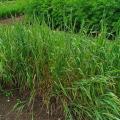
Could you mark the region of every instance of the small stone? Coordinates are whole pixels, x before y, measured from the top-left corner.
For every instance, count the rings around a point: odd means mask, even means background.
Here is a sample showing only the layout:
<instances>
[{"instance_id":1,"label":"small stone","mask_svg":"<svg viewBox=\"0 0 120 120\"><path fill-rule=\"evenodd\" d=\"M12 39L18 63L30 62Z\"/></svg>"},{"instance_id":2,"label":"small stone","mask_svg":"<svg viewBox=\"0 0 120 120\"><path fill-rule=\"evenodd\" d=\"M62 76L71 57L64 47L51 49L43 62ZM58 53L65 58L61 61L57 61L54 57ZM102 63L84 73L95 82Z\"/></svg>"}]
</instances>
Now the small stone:
<instances>
[{"instance_id":1,"label":"small stone","mask_svg":"<svg viewBox=\"0 0 120 120\"><path fill-rule=\"evenodd\" d=\"M8 102L10 102L9 98L7 101Z\"/></svg>"}]
</instances>

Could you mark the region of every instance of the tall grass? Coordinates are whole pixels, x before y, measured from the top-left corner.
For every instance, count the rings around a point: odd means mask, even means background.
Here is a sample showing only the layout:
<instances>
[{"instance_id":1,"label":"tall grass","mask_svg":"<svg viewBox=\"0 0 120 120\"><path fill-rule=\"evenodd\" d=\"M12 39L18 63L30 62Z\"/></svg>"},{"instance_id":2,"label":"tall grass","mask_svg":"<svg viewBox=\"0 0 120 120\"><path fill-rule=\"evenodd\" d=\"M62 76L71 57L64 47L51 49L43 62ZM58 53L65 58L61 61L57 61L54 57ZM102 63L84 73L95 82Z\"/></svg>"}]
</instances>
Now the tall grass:
<instances>
[{"instance_id":1,"label":"tall grass","mask_svg":"<svg viewBox=\"0 0 120 120\"><path fill-rule=\"evenodd\" d=\"M25 93L25 91L28 91L32 100L36 96L42 96L49 103L53 97L58 98L61 102L62 107L64 111L64 115L66 120L94 120L120 120L120 93L119 95L120 89L120 43L119 39L114 40L116 41L111 42L105 39L106 38L102 35L96 38L92 38L88 36L82 30L79 34L68 33L62 32L52 31L45 25L39 25L39 23L35 23L31 25L27 25L19 24L7 26L0 26L0 84L2 88L9 88L18 89L20 93Z\"/></svg>"}]
</instances>

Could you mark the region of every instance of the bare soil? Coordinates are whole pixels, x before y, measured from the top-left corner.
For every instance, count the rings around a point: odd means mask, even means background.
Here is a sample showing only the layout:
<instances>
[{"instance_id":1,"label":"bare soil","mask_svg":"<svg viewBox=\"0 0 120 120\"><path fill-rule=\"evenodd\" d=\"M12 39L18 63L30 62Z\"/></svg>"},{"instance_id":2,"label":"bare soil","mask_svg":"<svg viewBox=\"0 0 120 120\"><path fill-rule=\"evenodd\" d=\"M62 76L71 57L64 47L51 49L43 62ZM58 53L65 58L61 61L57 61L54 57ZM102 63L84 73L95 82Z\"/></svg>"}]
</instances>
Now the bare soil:
<instances>
[{"instance_id":1,"label":"bare soil","mask_svg":"<svg viewBox=\"0 0 120 120\"><path fill-rule=\"evenodd\" d=\"M13 110L13 109L17 102L16 103L17 99L18 98L13 97L11 98L5 97L1 95L0 96L0 120L65 120L61 117L64 115L60 114L59 109L54 109L54 111L52 111L52 114L49 113L45 106L43 106L41 99L41 98L36 100L34 103L34 106L32 110L31 110L27 108L25 108L21 111L17 110Z\"/></svg>"},{"instance_id":2,"label":"bare soil","mask_svg":"<svg viewBox=\"0 0 120 120\"><path fill-rule=\"evenodd\" d=\"M10 18L0 19L0 24L4 25L9 24L13 24L19 22L23 20L23 16L16 16L18 17Z\"/></svg>"}]
</instances>

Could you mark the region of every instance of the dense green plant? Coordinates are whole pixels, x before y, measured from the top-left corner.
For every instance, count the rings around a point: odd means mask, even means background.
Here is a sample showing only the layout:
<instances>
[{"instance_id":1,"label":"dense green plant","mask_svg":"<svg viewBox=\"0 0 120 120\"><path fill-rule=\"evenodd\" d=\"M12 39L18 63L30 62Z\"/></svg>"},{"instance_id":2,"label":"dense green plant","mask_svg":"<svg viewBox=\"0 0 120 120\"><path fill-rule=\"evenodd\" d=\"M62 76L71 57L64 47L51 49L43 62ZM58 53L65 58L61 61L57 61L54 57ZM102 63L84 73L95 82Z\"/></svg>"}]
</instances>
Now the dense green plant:
<instances>
[{"instance_id":1,"label":"dense green plant","mask_svg":"<svg viewBox=\"0 0 120 120\"><path fill-rule=\"evenodd\" d=\"M94 117L94 120L116 120L120 118L119 111L120 113L120 106L118 97L116 97L111 91L111 87L113 86L114 88L114 81L113 83L110 79L112 78L101 77L103 76L96 76L98 77L88 78L90 79L85 79L74 81L73 82L71 86L66 86L66 84L61 84L61 82L60 81L56 83L55 93L56 97L61 95L61 97L65 112L65 116L67 120L84 120L82 119L89 120L93 120Z\"/></svg>"},{"instance_id":2,"label":"dense green plant","mask_svg":"<svg viewBox=\"0 0 120 120\"><path fill-rule=\"evenodd\" d=\"M0 2L12 1L14 0L0 0Z\"/></svg>"},{"instance_id":3,"label":"dense green plant","mask_svg":"<svg viewBox=\"0 0 120 120\"><path fill-rule=\"evenodd\" d=\"M112 34L118 30L115 29L116 25L119 30L120 24L120 10L119 5L120 7L120 1L118 0L113 0L108 2L107 0L66 0L41 0L31 0L30 4L29 5L26 10L26 12L30 15L38 16L40 20L42 20L44 19L48 25L55 28L69 30L67 29L72 29L76 31L79 31L83 22L84 21L85 26L87 26L94 31L99 31L100 29L101 22L103 21L105 22L108 29L107 31Z\"/></svg>"},{"instance_id":4,"label":"dense green plant","mask_svg":"<svg viewBox=\"0 0 120 120\"><path fill-rule=\"evenodd\" d=\"M6 18L14 16L16 16L24 14L24 10L27 4L27 1L19 0L21 1L17 0L15 1L9 1L1 2L0 5L0 19Z\"/></svg>"},{"instance_id":5,"label":"dense green plant","mask_svg":"<svg viewBox=\"0 0 120 120\"><path fill-rule=\"evenodd\" d=\"M8 26L0 26L0 85L2 89L6 87L19 90L19 92L24 93L23 91L30 93L31 100L36 96L42 96L48 102L50 102L51 97L59 98L61 100L64 110L66 119L71 120L79 120L86 119L93 120L93 118L96 120L118 120L120 117L119 113L120 111L120 103L119 99L120 95L120 59L120 41L116 37L116 41L112 42L106 40L104 34L104 30L100 37L95 38L91 38L84 34L84 30L77 34L52 31L48 29L45 25L40 26L39 23L35 23L31 25L24 25L20 24Z\"/></svg>"},{"instance_id":6,"label":"dense green plant","mask_svg":"<svg viewBox=\"0 0 120 120\"><path fill-rule=\"evenodd\" d=\"M99 33L101 24L104 23L108 29L107 30L108 34L108 38L111 34L111 36L114 36L119 33L118 32L120 27L120 7L119 9L120 2L117 0L113 0L108 2L107 0L89 0L91 1L83 0L41 0L31 0L23 1L16 0L18 1L11 1L0 3L0 18L7 17L23 14L25 9L25 13L27 14L33 18L36 16L40 19L38 20L44 21L52 28L54 28L62 30L71 30L77 32L84 26L89 28L89 34L92 30L93 33L93 31L98 34Z\"/></svg>"}]
</instances>

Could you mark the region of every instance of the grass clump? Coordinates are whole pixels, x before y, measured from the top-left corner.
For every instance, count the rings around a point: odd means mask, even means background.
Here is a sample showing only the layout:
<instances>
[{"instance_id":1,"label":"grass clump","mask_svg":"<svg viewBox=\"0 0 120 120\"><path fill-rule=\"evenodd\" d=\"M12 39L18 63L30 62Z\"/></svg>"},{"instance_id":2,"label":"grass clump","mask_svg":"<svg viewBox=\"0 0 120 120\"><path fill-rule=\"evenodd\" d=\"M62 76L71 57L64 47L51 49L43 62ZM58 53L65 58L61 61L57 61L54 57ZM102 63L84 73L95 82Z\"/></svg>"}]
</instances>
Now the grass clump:
<instances>
[{"instance_id":1,"label":"grass clump","mask_svg":"<svg viewBox=\"0 0 120 120\"><path fill-rule=\"evenodd\" d=\"M41 25L35 22L34 24L30 25L16 24L18 25L2 26L1 24L0 31L0 85L2 89L6 87L19 90L19 93L23 93L27 90L30 95L30 100L34 99L35 96L41 96L49 103L53 97L58 98L61 102L62 107L64 111L65 119L74 120L74 119L79 120L85 119L92 120L93 118L96 120L118 120L120 117L119 113L120 111L120 99L119 101L120 93L120 84L119 80L120 74L120 41L116 37L116 41L113 42L107 41L103 35L96 38L92 38L88 36L82 31L78 34L68 33L62 32L52 31L45 25Z\"/></svg>"},{"instance_id":2,"label":"grass clump","mask_svg":"<svg viewBox=\"0 0 120 120\"><path fill-rule=\"evenodd\" d=\"M111 83L112 83L113 86L114 84L115 83L110 81L110 78L108 78L102 76L79 80L73 82L71 86L62 85L60 82L56 83L57 87L56 88L57 90L55 94L60 95L61 93L62 102L64 107L65 115L66 119L72 120L76 119L77 120L81 120L83 119L88 120L92 120L93 118L96 120L118 120L116 119L120 118L119 114L120 108L119 110L120 105L119 102L120 102L118 97L114 96L116 95L111 92Z\"/></svg>"}]
</instances>

